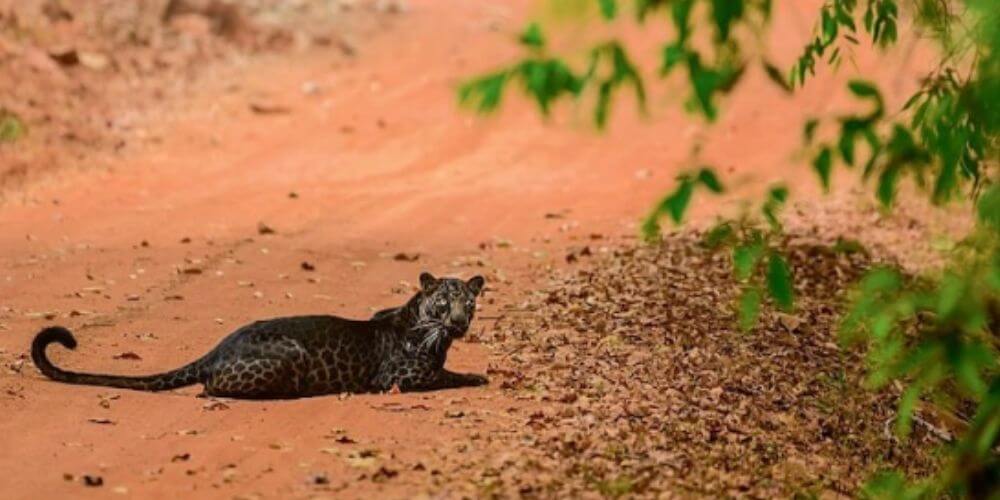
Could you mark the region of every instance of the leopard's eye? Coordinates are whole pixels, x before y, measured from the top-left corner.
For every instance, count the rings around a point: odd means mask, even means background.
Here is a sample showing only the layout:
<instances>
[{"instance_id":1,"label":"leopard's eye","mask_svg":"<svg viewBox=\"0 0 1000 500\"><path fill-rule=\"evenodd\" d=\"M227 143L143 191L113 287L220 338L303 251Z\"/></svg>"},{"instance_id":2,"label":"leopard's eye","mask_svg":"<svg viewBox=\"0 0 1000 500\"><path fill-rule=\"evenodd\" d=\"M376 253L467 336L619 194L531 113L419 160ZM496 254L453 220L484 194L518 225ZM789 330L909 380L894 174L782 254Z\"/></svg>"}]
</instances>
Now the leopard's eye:
<instances>
[{"instance_id":1,"label":"leopard's eye","mask_svg":"<svg viewBox=\"0 0 1000 500\"><path fill-rule=\"evenodd\" d=\"M442 307L448 304L446 299L442 297L443 298L439 298L435 301L435 305L439 307Z\"/></svg>"}]
</instances>

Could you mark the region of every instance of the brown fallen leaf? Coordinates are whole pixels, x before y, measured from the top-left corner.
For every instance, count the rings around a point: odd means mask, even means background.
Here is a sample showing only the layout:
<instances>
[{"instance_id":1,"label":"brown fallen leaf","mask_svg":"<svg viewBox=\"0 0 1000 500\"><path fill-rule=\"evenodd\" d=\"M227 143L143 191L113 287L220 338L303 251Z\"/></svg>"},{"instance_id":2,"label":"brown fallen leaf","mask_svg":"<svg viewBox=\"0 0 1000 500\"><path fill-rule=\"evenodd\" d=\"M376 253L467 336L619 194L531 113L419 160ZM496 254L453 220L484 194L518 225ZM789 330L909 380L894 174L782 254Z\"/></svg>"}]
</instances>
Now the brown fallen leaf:
<instances>
[{"instance_id":1,"label":"brown fallen leaf","mask_svg":"<svg viewBox=\"0 0 1000 500\"><path fill-rule=\"evenodd\" d=\"M273 228L269 226L265 223L261 221L257 226L257 230L258 234L263 235L275 234L277 232Z\"/></svg>"},{"instance_id":2,"label":"brown fallen leaf","mask_svg":"<svg viewBox=\"0 0 1000 500\"><path fill-rule=\"evenodd\" d=\"M107 418L88 418L88 422L96 424L105 425L116 425L116 422L114 420Z\"/></svg>"},{"instance_id":3,"label":"brown fallen leaf","mask_svg":"<svg viewBox=\"0 0 1000 500\"><path fill-rule=\"evenodd\" d=\"M109 395L97 395L100 399L99 404L102 408L110 409L111 405L111 401L118 400L122 396L115 394Z\"/></svg>"},{"instance_id":4,"label":"brown fallen leaf","mask_svg":"<svg viewBox=\"0 0 1000 500\"><path fill-rule=\"evenodd\" d=\"M124 360L142 360L141 356L136 353L131 351L127 351L113 356L113 359Z\"/></svg>"},{"instance_id":5,"label":"brown fallen leaf","mask_svg":"<svg viewBox=\"0 0 1000 500\"><path fill-rule=\"evenodd\" d=\"M76 49L71 47L59 47L48 50L49 57L54 61L65 67L74 66L80 63L79 55Z\"/></svg>"},{"instance_id":6,"label":"brown fallen leaf","mask_svg":"<svg viewBox=\"0 0 1000 500\"><path fill-rule=\"evenodd\" d=\"M307 261L303 261L300 265L301 269L305 271L315 271L316 268L315 265Z\"/></svg>"},{"instance_id":7,"label":"brown fallen leaf","mask_svg":"<svg viewBox=\"0 0 1000 500\"><path fill-rule=\"evenodd\" d=\"M290 113L291 109L285 106L279 105L272 103L258 103L250 103L249 107L252 112L263 115L280 114Z\"/></svg>"},{"instance_id":8,"label":"brown fallen leaf","mask_svg":"<svg viewBox=\"0 0 1000 500\"><path fill-rule=\"evenodd\" d=\"M183 453L175 455L171 458L171 462L181 462L188 461L191 457L190 453Z\"/></svg>"},{"instance_id":9,"label":"brown fallen leaf","mask_svg":"<svg viewBox=\"0 0 1000 500\"><path fill-rule=\"evenodd\" d=\"M202 409L206 411L222 411L230 409L230 406L225 403L221 401L210 401L203 405Z\"/></svg>"},{"instance_id":10,"label":"brown fallen leaf","mask_svg":"<svg viewBox=\"0 0 1000 500\"><path fill-rule=\"evenodd\" d=\"M397 261L412 262L417 261L420 257L420 253L413 253L399 252L394 255L393 259Z\"/></svg>"},{"instance_id":11,"label":"brown fallen leaf","mask_svg":"<svg viewBox=\"0 0 1000 500\"><path fill-rule=\"evenodd\" d=\"M377 454L376 450L364 449L362 450L356 450L348 454L344 459L348 465L358 468L370 468L375 466L377 462Z\"/></svg>"},{"instance_id":12,"label":"brown fallen leaf","mask_svg":"<svg viewBox=\"0 0 1000 500\"><path fill-rule=\"evenodd\" d=\"M101 487L104 483L102 476L93 475L86 475L82 476L83 485L90 487Z\"/></svg>"},{"instance_id":13,"label":"brown fallen leaf","mask_svg":"<svg viewBox=\"0 0 1000 500\"><path fill-rule=\"evenodd\" d=\"M388 468L384 466L380 466L377 471L373 473L371 478L373 482L379 483L387 481L399 475L398 471Z\"/></svg>"}]
</instances>

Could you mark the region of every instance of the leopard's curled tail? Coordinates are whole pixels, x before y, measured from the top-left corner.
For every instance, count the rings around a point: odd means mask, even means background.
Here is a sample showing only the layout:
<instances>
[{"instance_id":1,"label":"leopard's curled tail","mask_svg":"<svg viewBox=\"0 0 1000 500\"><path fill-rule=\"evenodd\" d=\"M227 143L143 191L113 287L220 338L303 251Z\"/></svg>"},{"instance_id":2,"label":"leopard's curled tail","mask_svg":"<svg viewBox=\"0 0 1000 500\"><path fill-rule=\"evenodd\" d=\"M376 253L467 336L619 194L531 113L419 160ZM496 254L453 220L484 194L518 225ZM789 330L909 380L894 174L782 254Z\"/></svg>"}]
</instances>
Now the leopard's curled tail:
<instances>
[{"instance_id":1,"label":"leopard's curled tail","mask_svg":"<svg viewBox=\"0 0 1000 500\"><path fill-rule=\"evenodd\" d=\"M195 384L203 381L208 356L202 358L180 368L159 374L144 376L124 376L82 373L67 371L57 367L46 357L45 350L49 344L58 343L69 349L75 349L77 343L70 331L62 327L55 326L46 328L39 332L32 342L31 355L35 364L44 375L56 381L73 384L103 386L135 390L154 391L168 390Z\"/></svg>"}]
</instances>

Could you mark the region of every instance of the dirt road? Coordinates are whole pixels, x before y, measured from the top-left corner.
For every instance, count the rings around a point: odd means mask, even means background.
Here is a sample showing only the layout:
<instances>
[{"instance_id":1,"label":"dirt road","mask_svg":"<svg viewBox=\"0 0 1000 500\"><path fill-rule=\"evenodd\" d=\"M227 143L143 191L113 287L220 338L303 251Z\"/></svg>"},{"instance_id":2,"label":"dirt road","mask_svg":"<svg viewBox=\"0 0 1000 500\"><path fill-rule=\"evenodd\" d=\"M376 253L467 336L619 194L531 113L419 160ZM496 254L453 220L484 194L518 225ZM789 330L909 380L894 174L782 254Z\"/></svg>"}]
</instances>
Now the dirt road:
<instances>
[{"instance_id":1,"label":"dirt road","mask_svg":"<svg viewBox=\"0 0 1000 500\"><path fill-rule=\"evenodd\" d=\"M635 233L635 220L692 161L713 162L755 190L791 164L796 135L784 133L806 114L827 110L838 81L821 81L791 102L758 74L732 102L725 120L710 130L680 115L677 97L657 96L649 119L638 119L624 100L608 133L598 136L567 108L548 124L515 98L500 116L482 120L456 109L454 87L461 78L516 54L510 36L522 25L527 3L419 1L375 38L360 41L355 58L320 51L252 60L228 83L194 96L186 119L162 127L159 143L98 170L68 174L57 182L33 186L0 209L0 412L0 487L5 498L103 497L115 492L136 497L300 497L329 494L357 497L376 491L402 497L434 491L434 454L473 444L478 433L502 432L527 404L496 386L418 395L372 395L279 402L210 401L196 398L198 387L157 395L46 382L25 358L30 339L43 325L64 324L76 332L81 345L75 352L52 348L56 363L75 370L138 374L174 367L201 354L232 329L259 317L326 312L355 318L403 301L421 269L459 277L483 273L489 282L482 317L533 288L539 266L562 265L568 247L590 245L593 250L629 240ZM457 370L488 371L491 348L474 342L456 344L449 364ZM788 60L808 34L809 22L784 11L776 21L788 44L776 49ZM690 159L690 146L700 139L707 144L700 159ZM102 486L86 487L84 475L101 478ZM473 330L490 329L490 319L479 319ZM273 113L253 113L250 104L272 108Z\"/></svg>"}]
</instances>

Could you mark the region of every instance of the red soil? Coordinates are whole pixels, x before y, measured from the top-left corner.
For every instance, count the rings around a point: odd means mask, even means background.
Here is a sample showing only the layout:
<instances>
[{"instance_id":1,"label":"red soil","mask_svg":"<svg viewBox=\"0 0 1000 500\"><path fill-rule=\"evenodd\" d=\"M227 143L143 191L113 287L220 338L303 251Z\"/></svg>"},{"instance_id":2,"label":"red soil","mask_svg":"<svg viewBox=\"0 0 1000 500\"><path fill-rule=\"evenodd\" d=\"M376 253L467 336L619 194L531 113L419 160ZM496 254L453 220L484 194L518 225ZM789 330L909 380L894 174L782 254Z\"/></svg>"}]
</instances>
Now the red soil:
<instances>
[{"instance_id":1,"label":"red soil","mask_svg":"<svg viewBox=\"0 0 1000 500\"><path fill-rule=\"evenodd\" d=\"M417 394L328 397L278 402L226 401L227 409L208 410L196 387L162 395L57 384L43 379L25 358L31 336L46 324L64 324L76 332L81 346L73 353L53 346L49 353L58 365L82 371L146 374L179 365L201 354L235 327L261 317L323 312L359 318L406 299L399 280L414 283L421 269L444 275L484 274L489 281L483 317L533 288L538 266L562 265L568 247L588 245L594 250L634 238L637 218L668 188L679 170L713 162L752 193L789 171L811 186L813 175L791 158L804 116L829 111L843 80L825 77L791 100L755 70L713 128L680 113L677 99L658 93L648 119L637 118L624 98L606 134L595 134L566 107L548 124L519 99L510 99L499 116L483 120L456 109L454 88L461 79L516 55L511 36L525 19L525 3L414 1L404 18L360 45L351 60L331 49L253 59L224 83L208 80L187 104L188 116L160 127L159 141L99 169L63 174L57 181L30 186L0 209L0 389L0 487L6 498L99 497L113 490L143 497L300 497L330 489L354 498L377 490L397 497L419 494L433 471L432 450L449 449L476 434L502 430L525 404L496 387ZM809 33L810 22L785 9L777 18L775 57L789 63ZM449 365L456 370L487 371L489 345L456 344ZM377 449L376 463L400 473L386 480L349 453ZM871 57L857 64L892 81L903 65L877 65ZM263 102L288 112L255 114L248 105ZM103 486L87 488L79 478L86 474L103 477ZM704 203L694 217L718 211L719 203ZM323 472L330 485L311 484L311 474ZM457 408L475 415L448 419L445 412ZM698 159L689 154L698 139L706 145ZM420 255L414 262L393 258L399 252ZM490 328L490 319L479 319L473 330ZM277 233L258 235L260 221ZM129 351L141 360L115 359ZM357 444L337 443L344 434Z\"/></svg>"}]
</instances>

